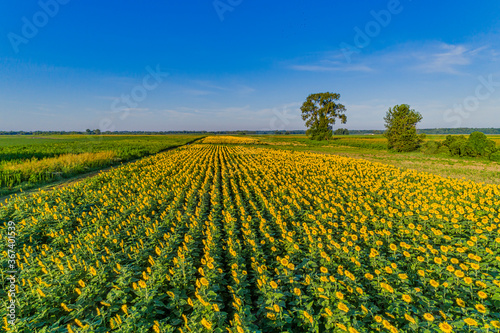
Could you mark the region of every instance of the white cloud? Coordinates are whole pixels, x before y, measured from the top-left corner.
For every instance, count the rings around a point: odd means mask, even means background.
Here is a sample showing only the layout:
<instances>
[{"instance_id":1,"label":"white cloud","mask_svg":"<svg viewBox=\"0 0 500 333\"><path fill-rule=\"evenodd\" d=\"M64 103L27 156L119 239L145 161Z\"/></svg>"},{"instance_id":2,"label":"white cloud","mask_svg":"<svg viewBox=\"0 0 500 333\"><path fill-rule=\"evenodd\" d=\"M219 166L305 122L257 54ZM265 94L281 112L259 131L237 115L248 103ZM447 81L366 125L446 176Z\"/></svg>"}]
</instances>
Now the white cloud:
<instances>
[{"instance_id":1,"label":"white cloud","mask_svg":"<svg viewBox=\"0 0 500 333\"><path fill-rule=\"evenodd\" d=\"M427 73L436 73L461 74L460 68L461 68L472 63L481 51L485 50L488 47L484 46L475 48L465 45L460 45L444 44L444 43L436 46L432 46L427 50L418 52L414 54L416 60L421 62L414 68L420 69Z\"/></svg>"},{"instance_id":2,"label":"white cloud","mask_svg":"<svg viewBox=\"0 0 500 333\"><path fill-rule=\"evenodd\" d=\"M218 84L214 82L206 80L191 80L191 82L200 87L206 88L200 91L207 91L207 87L211 93L220 92L231 92L239 94L249 94L255 91L255 89L251 87L244 84L236 83L230 83L226 86L222 84ZM195 91L198 89L192 89Z\"/></svg>"},{"instance_id":3,"label":"white cloud","mask_svg":"<svg viewBox=\"0 0 500 333\"><path fill-rule=\"evenodd\" d=\"M365 65L343 65L333 66L313 65L292 65L291 68L298 71L302 71L323 72L336 72L340 71L345 72L351 72L355 71L368 72L372 71L372 69Z\"/></svg>"},{"instance_id":4,"label":"white cloud","mask_svg":"<svg viewBox=\"0 0 500 333\"><path fill-rule=\"evenodd\" d=\"M119 99L119 97L113 96L93 96L97 99L112 101L117 100L115 99Z\"/></svg>"},{"instance_id":5,"label":"white cloud","mask_svg":"<svg viewBox=\"0 0 500 333\"><path fill-rule=\"evenodd\" d=\"M192 82L200 86L213 89L226 91L228 88L218 85L215 83L211 81L205 80L192 80Z\"/></svg>"},{"instance_id":6,"label":"white cloud","mask_svg":"<svg viewBox=\"0 0 500 333\"><path fill-rule=\"evenodd\" d=\"M44 117L56 117L57 115L53 113L44 112L28 111L27 112L27 113L32 115ZM47 111L45 110L40 110L43 111Z\"/></svg>"},{"instance_id":7,"label":"white cloud","mask_svg":"<svg viewBox=\"0 0 500 333\"><path fill-rule=\"evenodd\" d=\"M187 89L183 91L183 93L194 96L204 96L212 94L212 92L210 91L205 90L191 89Z\"/></svg>"},{"instance_id":8,"label":"white cloud","mask_svg":"<svg viewBox=\"0 0 500 333\"><path fill-rule=\"evenodd\" d=\"M168 114L183 115L192 115L196 114L201 115L216 116L220 117L221 116L228 116L228 114L236 114L240 113L240 114L248 112L251 106L247 105L246 106L238 107L211 108L179 107L174 109L170 109L162 110L160 111Z\"/></svg>"},{"instance_id":9,"label":"white cloud","mask_svg":"<svg viewBox=\"0 0 500 333\"><path fill-rule=\"evenodd\" d=\"M129 116L142 115L147 114L151 114L150 109L148 108L121 108L118 110L104 111L104 114L117 114Z\"/></svg>"},{"instance_id":10,"label":"white cloud","mask_svg":"<svg viewBox=\"0 0 500 333\"><path fill-rule=\"evenodd\" d=\"M397 45L368 54L360 54L354 62L348 63L341 58L342 53L338 51L328 51L301 58L289 60L283 64L288 68L297 71L320 72L361 72L377 74L388 72L416 71L422 74L432 74L436 73L458 75L466 74L470 68L495 61L498 57L498 52L491 46L490 39L467 43L451 44L433 41L409 42Z\"/></svg>"}]
</instances>

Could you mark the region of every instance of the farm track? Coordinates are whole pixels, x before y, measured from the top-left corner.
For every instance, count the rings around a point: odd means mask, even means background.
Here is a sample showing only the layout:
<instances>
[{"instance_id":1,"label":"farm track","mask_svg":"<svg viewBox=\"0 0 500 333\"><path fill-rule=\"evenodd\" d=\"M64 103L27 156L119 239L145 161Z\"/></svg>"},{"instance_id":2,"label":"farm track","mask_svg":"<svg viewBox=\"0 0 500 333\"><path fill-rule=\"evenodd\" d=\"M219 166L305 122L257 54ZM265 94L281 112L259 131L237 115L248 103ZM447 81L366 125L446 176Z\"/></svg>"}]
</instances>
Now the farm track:
<instances>
[{"instance_id":1,"label":"farm track","mask_svg":"<svg viewBox=\"0 0 500 333\"><path fill-rule=\"evenodd\" d=\"M14 220L18 229L18 265L21 269L18 297L20 318L28 318L17 325L20 332L90 331L95 332L188 332L321 332L330 331L371 332L385 329L393 332L417 329L433 332L445 331L452 325L457 332L469 328L478 332L498 324L500 276L500 188L496 186L460 181L345 157L235 146L193 145L114 168L89 180L43 193L38 192L0 208L0 220ZM7 258L3 257L0 264L6 266Z\"/></svg>"}]
</instances>

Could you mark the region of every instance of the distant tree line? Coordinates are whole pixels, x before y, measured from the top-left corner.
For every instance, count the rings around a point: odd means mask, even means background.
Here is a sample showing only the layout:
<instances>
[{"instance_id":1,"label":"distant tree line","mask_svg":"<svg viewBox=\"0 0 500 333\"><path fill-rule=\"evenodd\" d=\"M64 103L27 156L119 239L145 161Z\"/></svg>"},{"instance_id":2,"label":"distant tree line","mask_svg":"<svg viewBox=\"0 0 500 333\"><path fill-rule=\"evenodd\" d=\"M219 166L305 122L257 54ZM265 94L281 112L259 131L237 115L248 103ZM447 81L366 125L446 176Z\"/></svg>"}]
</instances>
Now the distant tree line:
<instances>
[{"instance_id":1,"label":"distant tree line","mask_svg":"<svg viewBox=\"0 0 500 333\"><path fill-rule=\"evenodd\" d=\"M461 135L459 134L467 135L471 134L474 132L481 132L485 134L500 134L500 128L436 128L434 129L417 129L418 134L419 133L430 134L442 134L440 135L449 134L454 134Z\"/></svg>"},{"instance_id":2,"label":"distant tree line","mask_svg":"<svg viewBox=\"0 0 500 333\"><path fill-rule=\"evenodd\" d=\"M186 134L227 135L248 135L271 134L283 135L296 134L305 134L305 130L271 130L251 131L247 130L225 131L112 131L105 131L103 132L98 129L92 130L88 129L85 131L0 131L0 135L77 135L75 134L84 135L97 135L104 134L109 135L113 134L118 135L157 135L180 134Z\"/></svg>"},{"instance_id":3,"label":"distant tree line","mask_svg":"<svg viewBox=\"0 0 500 333\"><path fill-rule=\"evenodd\" d=\"M87 131L0 131L0 135L79 135L85 135L83 134L92 135L98 135L103 134L112 135L110 134L119 135L156 135L179 134L209 134L214 132L200 131L112 131L114 132L108 131L102 132L98 129L94 130L89 130Z\"/></svg>"},{"instance_id":4,"label":"distant tree line","mask_svg":"<svg viewBox=\"0 0 500 333\"><path fill-rule=\"evenodd\" d=\"M181 134L219 134L242 135L277 134L283 135L292 134L305 134L306 130L259 130L255 131L245 130L237 130L235 131L112 131L99 132L99 134L134 135L154 135ZM468 135L476 131L486 134L500 134L500 128L437 128L433 129L417 129L417 134L435 134L446 135L450 134L463 135ZM86 134L95 135L97 130L88 130L92 133L87 133L87 131L0 131L0 135L65 135ZM349 135L356 135L383 134L385 130L353 130L341 129L348 131ZM333 132L336 136L341 134L335 134L338 129Z\"/></svg>"},{"instance_id":5,"label":"distant tree line","mask_svg":"<svg viewBox=\"0 0 500 333\"><path fill-rule=\"evenodd\" d=\"M335 130L333 134L336 135L349 135L350 133L348 129L344 128L339 128Z\"/></svg>"},{"instance_id":6,"label":"distant tree line","mask_svg":"<svg viewBox=\"0 0 500 333\"><path fill-rule=\"evenodd\" d=\"M384 130L349 130L349 135L364 135L377 134L377 135L385 133L384 132Z\"/></svg>"}]
</instances>

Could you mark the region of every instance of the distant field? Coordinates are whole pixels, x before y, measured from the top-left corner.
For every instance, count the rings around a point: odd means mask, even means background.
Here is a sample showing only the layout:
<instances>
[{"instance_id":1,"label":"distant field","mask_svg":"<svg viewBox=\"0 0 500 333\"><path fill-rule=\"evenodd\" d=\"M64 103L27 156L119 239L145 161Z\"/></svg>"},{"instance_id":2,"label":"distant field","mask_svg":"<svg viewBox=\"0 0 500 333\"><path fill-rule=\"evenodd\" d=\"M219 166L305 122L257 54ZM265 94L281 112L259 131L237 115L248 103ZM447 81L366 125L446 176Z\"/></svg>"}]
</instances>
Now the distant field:
<instances>
[{"instance_id":1,"label":"distant field","mask_svg":"<svg viewBox=\"0 0 500 333\"><path fill-rule=\"evenodd\" d=\"M8 194L18 190L31 188L37 185L95 170L122 162L153 154L169 148L185 144L202 136L196 135L149 135L145 136L119 135L54 135L52 136L0 136L0 194Z\"/></svg>"},{"instance_id":2,"label":"distant field","mask_svg":"<svg viewBox=\"0 0 500 333\"><path fill-rule=\"evenodd\" d=\"M334 136L332 140L319 142L308 139L306 135L262 135L260 136L253 136L251 137L258 138L261 142L268 143L289 142L291 146L295 143L305 144L308 146L320 147L331 146L345 146L365 148L385 150L387 147L387 139L382 135L356 135ZM446 139L446 135L426 135L425 141L442 141ZM496 142L498 147L500 145L500 135L487 135L488 138ZM463 135L467 138L469 135Z\"/></svg>"},{"instance_id":3,"label":"distant field","mask_svg":"<svg viewBox=\"0 0 500 333\"><path fill-rule=\"evenodd\" d=\"M248 137L241 136L236 138L233 136L226 136L222 135L220 136L211 136L207 137L202 140L201 141L202 144L236 144L234 143L241 144L259 144L261 140L257 139ZM237 139L237 142L235 142L235 139Z\"/></svg>"},{"instance_id":4,"label":"distant field","mask_svg":"<svg viewBox=\"0 0 500 333\"><path fill-rule=\"evenodd\" d=\"M392 165L406 169L413 169L419 171L423 171L447 177L458 178L463 178L477 182L481 182L493 184L500 184L500 163L481 159L458 157L453 157L446 153L427 155L419 151L410 153L396 153L387 151L387 140L381 135L360 135L336 136L333 140L320 142L311 140L304 135L264 135L251 137L261 140L260 146L264 145L279 149L305 151L328 154L334 154L368 160ZM444 140L447 135L427 135L426 140L431 141ZM488 138L493 139L500 147L500 136L488 135Z\"/></svg>"},{"instance_id":5,"label":"distant field","mask_svg":"<svg viewBox=\"0 0 500 333\"><path fill-rule=\"evenodd\" d=\"M202 137L198 135L54 135L50 136L0 136L0 196L31 188L113 165L123 162L153 154L171 147L178 146ZM381 135L360 135L336 136L332 140L320 142L310 140L304 135L241 135L238 142L232 142L229 136L212 136L201 141L206 144L242 144L258 146L265 145L272 148L341 155L358 158L389 164L408 169L413 169L456 178L464 178L479 182L500 184L500 164L478 159L452 157L446 154L426 155L420 152L401 154L387 152L387 140ZM446 135L427 135L427 141L445 140ZM489 138L500 144L500 136L490 135Z\"/></svg>"},{"instance_id":6,"label":"distant field","mask_svg":"<svg viewBox=\"0 0 500 333\"><path fill-rule=\"evenodd\" d=\"M381 135L372 135L374 136L362 135L336 136L331 140L327 141L316 141L308 139L306 135L264 135L260 136L251 136L259 139L262 142L272 144L283 143L287 143L292 146L297 146L306 145L309 147L341 146L348 146L383 150L387 148L387 140Z\"/></svg>"}]
</instances>

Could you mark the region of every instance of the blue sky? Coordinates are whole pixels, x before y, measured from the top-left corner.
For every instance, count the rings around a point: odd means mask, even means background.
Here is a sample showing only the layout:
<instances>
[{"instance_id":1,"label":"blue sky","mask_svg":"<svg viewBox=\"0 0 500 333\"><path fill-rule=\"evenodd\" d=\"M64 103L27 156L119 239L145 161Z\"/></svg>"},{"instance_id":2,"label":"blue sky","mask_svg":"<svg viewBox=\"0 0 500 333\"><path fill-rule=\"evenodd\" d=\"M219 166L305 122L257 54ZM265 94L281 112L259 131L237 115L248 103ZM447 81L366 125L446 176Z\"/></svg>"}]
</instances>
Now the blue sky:
<instances>
[{"instance_id":1,"label":"blue sky","mask_svg":"<svg viewBox=\"0 0 500 333\"><path fill-rule=\"evenodd\" d=\"M425 1L421 0L357 1L296 0L271 2L259 0L133 1L110 1L43 0L22 2L1 1L0 9L0 130L81 130L99 128L103 130L261 130L304 129L299 107L310 93L329 91L339 93L347 111L347 124L334 126L352 129L383 129L385 111L392 105L406 103L424 115L419 128L452 127L500 127L500 2L496 0L481 1L479 5L470 1Z\"/></svg>"}]
</instances>

